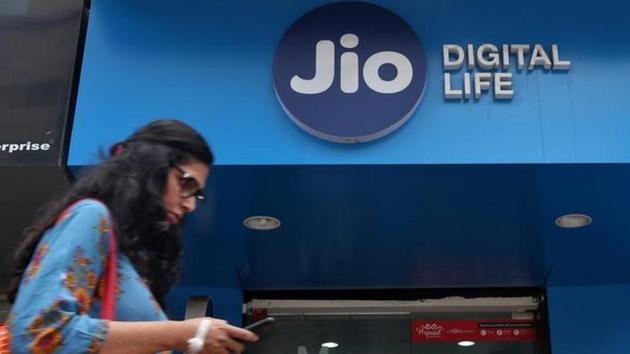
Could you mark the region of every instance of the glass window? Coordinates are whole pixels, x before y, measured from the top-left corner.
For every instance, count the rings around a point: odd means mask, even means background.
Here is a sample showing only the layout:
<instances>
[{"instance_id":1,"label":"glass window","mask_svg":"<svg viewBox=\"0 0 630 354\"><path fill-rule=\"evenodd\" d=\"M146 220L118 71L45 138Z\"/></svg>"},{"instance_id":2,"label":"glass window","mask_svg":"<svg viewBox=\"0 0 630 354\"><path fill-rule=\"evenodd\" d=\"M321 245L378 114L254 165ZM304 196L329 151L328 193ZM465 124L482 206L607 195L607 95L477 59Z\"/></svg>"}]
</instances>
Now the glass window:
<instances>
[{"instance_id":1,"label":"glass window","mask_svg":"<svg viewBox=\"0 0 630 354\"><path fill-rule=\"evenodd\" d=\"M412 314L346 315L287 315L275 316L276 320L273 324L259 329L260 341L246 349L249 354L397 354L403 353L416 354L541 354L536 338L534 320L512 320L512 313L410 313ZM470 346L460 346L462 340L469 340L474 343Z\"/></svg>"}]
</instances>

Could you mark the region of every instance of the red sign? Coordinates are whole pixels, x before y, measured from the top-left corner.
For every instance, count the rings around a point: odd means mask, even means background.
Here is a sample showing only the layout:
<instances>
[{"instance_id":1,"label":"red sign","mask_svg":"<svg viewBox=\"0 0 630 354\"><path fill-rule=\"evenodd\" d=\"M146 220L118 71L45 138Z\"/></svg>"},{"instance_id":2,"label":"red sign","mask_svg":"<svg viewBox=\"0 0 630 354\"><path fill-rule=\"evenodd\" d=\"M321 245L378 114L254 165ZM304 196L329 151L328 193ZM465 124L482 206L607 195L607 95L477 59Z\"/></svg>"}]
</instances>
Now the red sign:
<instances>
[{"instance_id":1,"label":"red sign","mask_svg":"<svg viewBox=\"0 0 630 354\"><path fill-rule=\"evenodd\" d=\"M412 323L412 342L455 342L467 340L476 341L536 341L536 334L534 322L526 320L414 320Z\"/></svg>"}]
</instances>

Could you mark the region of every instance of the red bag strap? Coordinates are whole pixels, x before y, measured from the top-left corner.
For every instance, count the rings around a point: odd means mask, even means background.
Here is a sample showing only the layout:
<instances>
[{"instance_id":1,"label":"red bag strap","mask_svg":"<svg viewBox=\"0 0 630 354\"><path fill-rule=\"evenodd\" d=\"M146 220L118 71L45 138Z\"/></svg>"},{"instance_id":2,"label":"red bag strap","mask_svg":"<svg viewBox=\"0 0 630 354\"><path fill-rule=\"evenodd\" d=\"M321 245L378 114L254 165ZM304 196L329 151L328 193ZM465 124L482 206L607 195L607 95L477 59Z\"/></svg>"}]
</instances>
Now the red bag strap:
<instances>
[{"instance_id":1,"label":"red bag strap","mask_svg":"<svg viewBox=\"0 0 630 354\"><path fill-rule=\"evenodd\" d=\"M115 233L113 229L113 225L110 225L109 231L110 235L109 240L109 250L106 263L105 274L105 287L104 296L102 300L101 317L102 319L115 320L116 296L116 290L118 282L117 259L117 245Z\"/></svg>"},{"instance_id":2,"label":"red bag strap","mask_svg":"<svg viewBox=\"0 0 630 354\"><path fill-rule=\"evenodd\" d=\"M0 354L11 354L10 335L9 329L7 324L1 323L0 324Z\"/></svg>"},{"instance_id":3,"label":"red bag strap","mask_svg":"<svg viewBox=\"0 0 630 354\"><path fill-rule=\"evenodd\" d=\"M106 263L104 273L104 295L102 300L101 315L102 319L115 320L116 296L116 290L118 281L117 260L117 242L112 222L110 222L109 231L109 250L106 259ZM76 201L64 209L59 216L56 223L62 220L76 204L87 199L91 199L101 202L99 200L91 198L83 198ZM108 208L109 217L112 221L112 215Z\"/></svg>"}]
</instances>

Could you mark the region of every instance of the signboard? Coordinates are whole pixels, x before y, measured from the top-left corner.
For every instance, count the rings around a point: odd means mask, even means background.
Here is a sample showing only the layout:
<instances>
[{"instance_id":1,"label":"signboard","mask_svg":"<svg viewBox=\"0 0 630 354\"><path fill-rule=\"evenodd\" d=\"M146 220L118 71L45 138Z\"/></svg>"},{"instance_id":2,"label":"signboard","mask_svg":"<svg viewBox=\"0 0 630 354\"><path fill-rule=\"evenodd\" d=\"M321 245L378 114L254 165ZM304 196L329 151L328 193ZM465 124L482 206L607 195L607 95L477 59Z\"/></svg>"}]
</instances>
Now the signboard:
<instances>
[{"instance_id":1,"label":"signboard","mask_svg":"<svg viewBox=\"0 0 630 354\"><path fill-rule=\"evenodd\" d=\"M72 105L71 100L77 51L83 14L83 0L65 0L55 1L53 6L50 1L30 1L26 7L24 1L10 0L4 1L0 7L0 16L2 23L0 29L0 166L25 165L57 165L61 164L68 119Z\"/></svg>"},{"instance_id":2,"label":"signboard","mask_svg":"<svg viewBox=\"0 0 630 354\"><path fill-rule=\"evenodd\" d=\"M533 321L527 320L414 320L412 323L412 342L456 342L468 340L473 341L536 341L536 336L535 325Z\"/></svg>"},{"instance_id":3,"label":"signboard","mask_svg":"<svg viewBox=\"0 0 630 354\"><path fill-rule=\"evenodd\" d=\"M537 69L559 71L568 71L571 66L571 61L561 59L558 44L551 44L550 56L542 44L503 44L499 46L490 43L486 43L476 47L472 44L468 44L465 48L455 44L444 44L442 50L442 60L444 72L444 98L451 100L466 100L472 97L477 101L485 91L492 92L494 99L499 100L511 99L514 95L513 84L513 73L509 71L512 66L516 67L516 72L529 71ZM456 73L460 73L459 80L455 80Z\"/></svg>"},{"instance_id":4,"label":"signboard","mask_svg":"<svg viewBox=\"0 0 630 354\"><path fill-rule=\"evenodd\" d=\"M409 119L419 103L426 85L427 70L424 50L415 32L403 19L389 10L373 4L358 2L340 2L322 6L307 13L295 22L286 32L277 46L273 64L274 88L279 101L288 115L299 127L316 136L333 142L350 143L371 141L391 133Z\"/></svg>"},{"instance_id":5,"label":"signboard","mask_svg":"<svg viewBox=\"0 0 630 354\"><path fill-rule=\"evenodd\" d=\"M325 140L344 143L366 142L385 136L405 123L415 111L425 89L427 77L425 52L414 30L399 16L377 5L360 2L339 2L318 7L298 19L285 33L277 47L273 64L274 87L279 102L292 121L306 131ZM543 44L500 44L484 43L480 45L443 44L442 48L443 82L443 95L446 100L477 101L487 92L496 100L510 100L514 95L513 72L529 72L537 69L559 71L568 71L572 61L561 58L558 44L553 44L546 49Z\"/></svg>"}]
</instances>

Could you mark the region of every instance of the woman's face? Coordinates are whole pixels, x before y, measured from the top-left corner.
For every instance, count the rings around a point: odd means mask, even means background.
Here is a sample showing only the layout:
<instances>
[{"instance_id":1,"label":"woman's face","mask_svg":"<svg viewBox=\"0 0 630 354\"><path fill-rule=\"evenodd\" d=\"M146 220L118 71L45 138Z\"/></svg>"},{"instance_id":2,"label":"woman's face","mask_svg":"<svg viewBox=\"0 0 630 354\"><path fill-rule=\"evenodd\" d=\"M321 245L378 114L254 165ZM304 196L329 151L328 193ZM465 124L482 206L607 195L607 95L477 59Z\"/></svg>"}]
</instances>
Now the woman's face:
<instances>
[{"instance_id":1,"label":"woman's face","mask_svg":"<svg viewBox=\"0 0 630 354\"><path fill-rule=\"evenodd\" d=\"M163 197L163 204L166 212L167 220L172 226L181 222L185 214L194 211L198 203L197 196L202 194L209 171L209 166L197 161L180 164L170 168L168 173L165 191Z\"/></svg>"}]
</instances>

